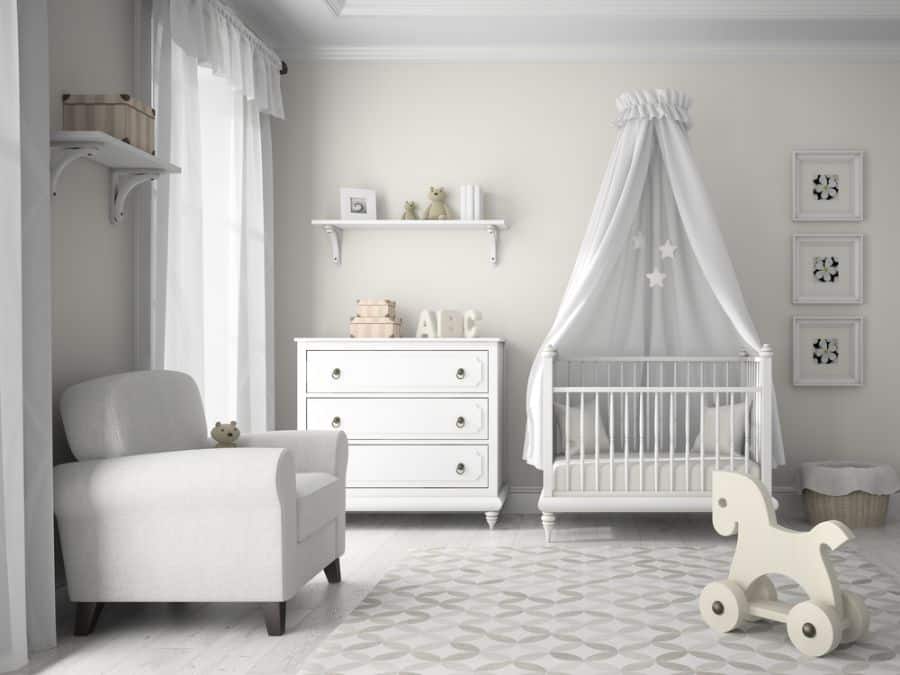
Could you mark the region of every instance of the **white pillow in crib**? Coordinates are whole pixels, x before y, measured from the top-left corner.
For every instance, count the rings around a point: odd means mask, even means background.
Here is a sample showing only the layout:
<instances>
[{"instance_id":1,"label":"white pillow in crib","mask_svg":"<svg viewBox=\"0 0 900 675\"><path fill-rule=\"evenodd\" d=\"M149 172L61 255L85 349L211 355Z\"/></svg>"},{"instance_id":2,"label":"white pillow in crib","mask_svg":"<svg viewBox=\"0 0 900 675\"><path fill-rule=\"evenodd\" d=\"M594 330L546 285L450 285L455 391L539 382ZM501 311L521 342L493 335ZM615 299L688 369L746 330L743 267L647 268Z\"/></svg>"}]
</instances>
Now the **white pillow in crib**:
<instances>
[{"instance_id":1,"label":"white pillow in crib","mask_svg":"<svg viewBox=\"0 0 900 675\"><path fill-rule=\"evenodd\" d=\"M718 450L720 455L729 455L731 446L731 417L732 405L720 404L718 408L719 438L719 446ZM704 454L716 455L716 407L703 407L703 428ZM743 455L745 436L745 416L746 402L733 404L734 420L734 444L735 454ZM699 453L700 447L700 434L698 433L692 447L692 452Z\"/></svg>"},{"instance_id":2,"label":"white pillow in crib","mask_svg":"<svg viewBox=\"0 0 900 675\"><path fill-rule=\"evenodd\" d=\"M571 404L569 410L569 444L570 454L580 452L580 424L581 410L579 404ZM565 435L565 418L566 406L561 403L554 403L554 413L555 451L559 453L565 453L564 439ZM595 452L595 423L594 406L586 403L585 408L584 435L584 444L585 452ZM599 437L599 447L601 451L609 449L610 445L608 435L601 418L597 430Z\"/></svg>"}]
</instances>

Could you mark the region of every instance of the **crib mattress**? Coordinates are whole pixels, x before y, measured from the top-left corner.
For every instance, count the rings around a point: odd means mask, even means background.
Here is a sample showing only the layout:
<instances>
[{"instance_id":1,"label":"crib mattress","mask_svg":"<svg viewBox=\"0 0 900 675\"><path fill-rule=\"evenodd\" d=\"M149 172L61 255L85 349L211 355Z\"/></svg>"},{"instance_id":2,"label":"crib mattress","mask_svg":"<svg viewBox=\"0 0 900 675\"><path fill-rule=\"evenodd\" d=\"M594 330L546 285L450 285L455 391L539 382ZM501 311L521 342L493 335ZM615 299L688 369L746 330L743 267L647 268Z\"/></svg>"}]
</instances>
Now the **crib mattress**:
<instances>
[{"instance_id":1,"label":"crib mattress","mask_svg":"<svg viewBox=\"0 0 900 675\"><path fill-rule=\"evenodd\" d=\"M715 456L705 455L701 463L700 455L676 456L670 461L668 455L659 457L658 462L654 463L652 454L644 456L643 465L639 463L637 454L630 454L627 459L620 453L615 454L611 463L609 456L601 454L598 468L593 456L585 456L582 480L581 458L572 455L567 466L564 458L555 459L553 467L554 491L598 491L597 478L599 469L599 491L610 491L610 473L613 477L613 490L617 492L678 492L710 490L712 472L717 469ZM747 465L747 473L759 479L760 466L750 458ZM730 455L719 455L718 468L726 470L732 468ZM734 470L745 472L745 460L743 455L734 455Z\"/></svg>"}]
</instances>

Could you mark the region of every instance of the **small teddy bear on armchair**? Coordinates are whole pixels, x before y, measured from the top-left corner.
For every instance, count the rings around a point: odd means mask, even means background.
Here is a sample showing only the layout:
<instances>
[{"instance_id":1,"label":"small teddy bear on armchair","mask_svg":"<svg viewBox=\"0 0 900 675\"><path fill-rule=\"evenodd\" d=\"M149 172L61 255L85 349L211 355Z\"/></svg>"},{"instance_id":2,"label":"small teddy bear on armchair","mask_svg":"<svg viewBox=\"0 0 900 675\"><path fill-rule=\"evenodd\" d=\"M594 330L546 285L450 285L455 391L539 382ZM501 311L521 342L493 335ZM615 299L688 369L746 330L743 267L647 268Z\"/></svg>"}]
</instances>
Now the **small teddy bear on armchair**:
<instances>
[{"instance_id":1,"label":"small teddy bear on armchair","mask_svg":"<svg viewBox=\"0 0 900 675\"><path fill-rule=\"evenodd\" d=\"M236 421L233 420L225 425L218 420L211 431L211 436L216 442L216 448L231 447L236 447L236 443L240 435L240 430L238 429Z\"/></svg>"}]
</instances>

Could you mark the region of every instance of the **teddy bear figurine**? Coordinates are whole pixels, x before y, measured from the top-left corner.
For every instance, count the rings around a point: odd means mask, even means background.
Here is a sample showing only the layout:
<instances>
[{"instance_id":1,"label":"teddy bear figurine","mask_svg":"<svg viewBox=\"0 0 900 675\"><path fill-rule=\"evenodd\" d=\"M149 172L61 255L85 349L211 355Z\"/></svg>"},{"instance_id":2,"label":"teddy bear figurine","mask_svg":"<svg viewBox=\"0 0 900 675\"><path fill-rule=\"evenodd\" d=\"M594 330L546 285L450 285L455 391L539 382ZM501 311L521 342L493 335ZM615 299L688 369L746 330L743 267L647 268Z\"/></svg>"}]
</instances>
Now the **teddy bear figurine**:
<instances>
[{"instance_id":1,"label":"teddy bear figurine","mask_svg":"<svg viewBox=\"0 0 900 675\"><path fill-rule=\"evenodd\" d=\"M233 420L226 424L223 424L218 420L211 431L211 436L216 442L216 448L231 447L235 447L240 434L236 421Z\"/></svg>"},{"instance_id":2,"label":"teddy bear figurine","mask_svg":"<svg viewBox=\"0 0 900 675\"><path fill-rule=\"evenodd\" d=\"M414 201L406 201L404 204L404 212L401 219L404 220L418 220L419 218L416 212L417 206Z\"/></svg>"},{"instance_id":3,"label":"teddy bear figurine","mask_svg":"<svg viewBox=\"0 0 900 675\"><path fill-rule=\"evenodd\" d=\"M430 186L428 196L431 202L426 209L423 220L441 220L450 219L450 213L449 209L445 203L446 196L443 187L438 187Z\"/></svg>"}]
</instances>

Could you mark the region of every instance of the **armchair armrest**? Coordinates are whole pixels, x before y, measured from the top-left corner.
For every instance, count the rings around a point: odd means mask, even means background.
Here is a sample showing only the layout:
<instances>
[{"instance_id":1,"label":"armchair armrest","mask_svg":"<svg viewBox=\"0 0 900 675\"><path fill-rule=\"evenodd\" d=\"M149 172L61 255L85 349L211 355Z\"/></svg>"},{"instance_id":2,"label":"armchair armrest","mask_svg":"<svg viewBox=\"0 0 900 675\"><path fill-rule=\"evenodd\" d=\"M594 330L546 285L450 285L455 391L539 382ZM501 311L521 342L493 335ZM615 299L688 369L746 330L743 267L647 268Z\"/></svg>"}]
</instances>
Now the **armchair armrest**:
<instances>
[{"instance_id":1,"label":"armchair armrest","mask_svg":"<svg viewBox=\"0 0 900 675\"><path fill-rule=\"evenodd\" d=\"M201 449L140 454L118 458L61 464L55 468L55 505L71 600L78 601L184 601L217 599L223 601L279 601L292 596L297 533L295 472L290 455L282 447Z\"/></svg>"},{"instance_id":2,"label":"armchair armrest","mask_svg":"<svg viewBox=\"0 0 900 675\"><path fill-rule=\"evenodd\" d=\"M318 472L331 474L345 482L348 457L348 444L346 434L342 431L307 431L285 430L242 435L240 440L242 445L274 447L281 447L287 449L293 457L296 473Z\"/></svg>"}]
</instances>

